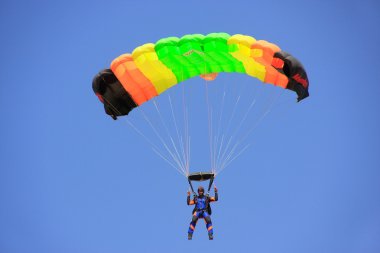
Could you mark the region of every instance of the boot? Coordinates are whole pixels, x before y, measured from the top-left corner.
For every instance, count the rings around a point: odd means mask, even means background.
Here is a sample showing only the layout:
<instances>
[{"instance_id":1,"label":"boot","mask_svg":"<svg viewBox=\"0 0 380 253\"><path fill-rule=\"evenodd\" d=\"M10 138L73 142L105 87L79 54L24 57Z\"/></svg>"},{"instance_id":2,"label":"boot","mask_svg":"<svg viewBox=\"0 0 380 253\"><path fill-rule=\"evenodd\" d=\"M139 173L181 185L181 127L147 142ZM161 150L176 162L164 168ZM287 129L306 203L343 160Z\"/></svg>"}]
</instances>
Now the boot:
<instances>
[{"instance_id":1,"label":"boot","mask_svg":"<svg viewBox=\"0 0 380 253\"><path fill-rule=\"evenodd\" d=\"M188 240L192 240L193 233L192 235L192 233L188 233Z\"/></svg>"},{"instance_id":2,"label":"boot","mask_svg":"<svg viewBox=\"0 0 380 253\"><path fill-rule=\"evenodd\" d=\"M213 235L214 234L210 233L207 235L209 236L209 240L213 240Z\"/></svg>"}]
</instances>

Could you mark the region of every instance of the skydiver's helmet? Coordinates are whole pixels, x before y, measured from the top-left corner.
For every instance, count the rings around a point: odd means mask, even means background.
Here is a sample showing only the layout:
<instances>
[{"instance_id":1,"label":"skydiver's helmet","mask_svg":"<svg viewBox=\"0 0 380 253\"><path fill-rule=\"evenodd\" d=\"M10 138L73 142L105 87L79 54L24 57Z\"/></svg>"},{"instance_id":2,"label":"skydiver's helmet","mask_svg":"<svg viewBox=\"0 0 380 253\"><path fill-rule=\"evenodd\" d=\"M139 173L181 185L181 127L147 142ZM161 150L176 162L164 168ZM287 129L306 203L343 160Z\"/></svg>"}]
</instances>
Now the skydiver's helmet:
<instances>
[{"instance_id":1,"label":"skydiver's helmet","mask_svg":"<svg viewBox=\"0 0 380 253\"><path fill-rule=\"evenodd\" d=\"M204 193L204 187L200 186L198 188L198 195L203 195Z\"/></svg>"}]
</instances>

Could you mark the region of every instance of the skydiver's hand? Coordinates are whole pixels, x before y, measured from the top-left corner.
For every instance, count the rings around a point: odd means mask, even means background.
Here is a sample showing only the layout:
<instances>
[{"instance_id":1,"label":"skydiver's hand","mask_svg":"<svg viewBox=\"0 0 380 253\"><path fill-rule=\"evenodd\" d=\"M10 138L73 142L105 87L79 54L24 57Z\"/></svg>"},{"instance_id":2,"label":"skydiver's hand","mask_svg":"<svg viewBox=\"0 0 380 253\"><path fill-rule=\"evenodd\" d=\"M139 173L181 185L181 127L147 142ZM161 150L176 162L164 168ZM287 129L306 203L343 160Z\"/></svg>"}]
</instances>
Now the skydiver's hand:
<instances>
[{"instance_id":1,"label":"skydiver's hand","mask_svg":"<svg viewBox=\"0 0 380 253\"><path fill-rule=\"evenodd\" d=\"M189 191L187 191L187 196L190 196L191 192Z\"/></svg>"},{"instance_id":2,"label":"skydiver's hand","mask_svg":"<svg viewBox=\"0 0 380 253\"><path fill-rule=\"evenodd\" d=\"M218 188L217 190L216 186L214 186L214 192L218 192Z\"/></svg>"}]
</instances>

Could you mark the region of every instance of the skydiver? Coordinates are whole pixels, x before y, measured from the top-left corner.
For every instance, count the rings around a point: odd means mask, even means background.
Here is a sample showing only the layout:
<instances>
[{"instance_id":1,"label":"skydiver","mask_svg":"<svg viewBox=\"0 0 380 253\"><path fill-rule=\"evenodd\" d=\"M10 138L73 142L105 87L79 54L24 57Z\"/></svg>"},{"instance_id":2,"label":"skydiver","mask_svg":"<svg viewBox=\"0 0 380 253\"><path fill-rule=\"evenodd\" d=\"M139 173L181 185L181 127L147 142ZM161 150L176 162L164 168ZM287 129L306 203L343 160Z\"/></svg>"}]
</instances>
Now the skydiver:
<instances>
[{"instance_id":1,"label":"skydiver","mask_svg":"<svg viewBox=\"0 0 380 253\"><path fill-rule=\"evenodd\" d=\"M187 192L187 205L195 205L193 212L192 220L191 221L188 232L188 240L191 240L195 229L196 224L199 218L204 218L208 232L209 240L213 240L213 229L210 214L211 216L211 211L210 202L218 201L218 191L216 187L214 185L214 190L215 196L210 198L208 194L204 195L204 189L201 185L198 188L198 197L195 193L192 201L190 198L190 191Z\"/></svg>"}]
</instances>

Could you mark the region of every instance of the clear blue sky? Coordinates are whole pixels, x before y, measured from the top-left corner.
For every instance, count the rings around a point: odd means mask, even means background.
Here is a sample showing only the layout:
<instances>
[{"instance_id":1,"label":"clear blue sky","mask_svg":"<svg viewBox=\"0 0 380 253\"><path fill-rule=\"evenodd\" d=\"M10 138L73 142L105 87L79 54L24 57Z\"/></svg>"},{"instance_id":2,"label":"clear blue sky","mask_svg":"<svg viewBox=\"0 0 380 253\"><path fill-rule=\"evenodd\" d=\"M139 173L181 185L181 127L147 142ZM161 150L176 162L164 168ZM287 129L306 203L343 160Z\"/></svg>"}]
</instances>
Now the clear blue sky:
<instances>
[{"instance_id":1,"label":"clear blue sky","mask_svg":"<svg viewBox=\"0 0 380 253\"><path fill-rule=\"evenodd\" d=\"M248 1L237 0L229 2L212 1L18 1L2 0L0 11L0 77L1 142L0 147L0 253L194 252L198 250L219 252L302 253L380 253L380 84L379 80L380 6L377 1ZM93 76L120 54L130 52L139 45L170 36L223 31L231 34L242 33L275 43L301 60L308 72L311 96L300 104L293 103L295 96L286 92L280 96L293 99L274 108L250 138L251 147L218 176L216 182L220 192L220 201L213 206L215 240L209 243L203 222L199 222L192 242L187 241L187 230L192 209L184 204L188 187L186 180L153 152L149 144L129 127L125 120L114 121L104 115L101 105L92 92L91 83ZM208 133L206 123L203 130L191 125L194 157L210 152L208 145L197 144L196 138ZM221 75L215 82L253 83L260 86L258 81L234 75ZM192 160L198 168L209 164L205 157ZM195 87L203 81L197 78L188 82ZM198 99L194 96L187 102L197 106ZM163 103L162 110L169 110Z\"/></svg>"}]
</instances>

